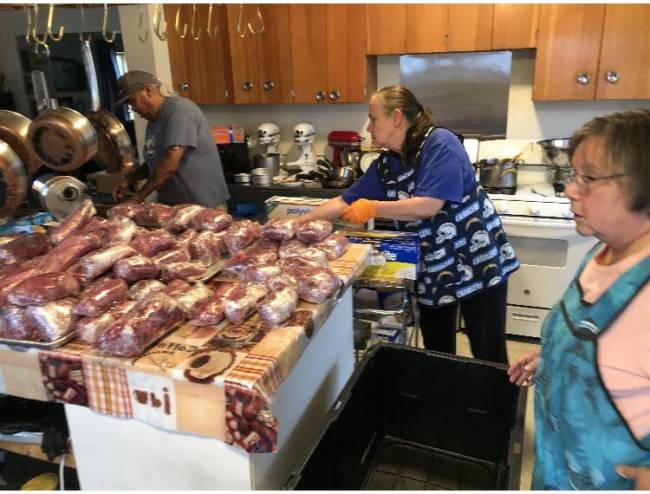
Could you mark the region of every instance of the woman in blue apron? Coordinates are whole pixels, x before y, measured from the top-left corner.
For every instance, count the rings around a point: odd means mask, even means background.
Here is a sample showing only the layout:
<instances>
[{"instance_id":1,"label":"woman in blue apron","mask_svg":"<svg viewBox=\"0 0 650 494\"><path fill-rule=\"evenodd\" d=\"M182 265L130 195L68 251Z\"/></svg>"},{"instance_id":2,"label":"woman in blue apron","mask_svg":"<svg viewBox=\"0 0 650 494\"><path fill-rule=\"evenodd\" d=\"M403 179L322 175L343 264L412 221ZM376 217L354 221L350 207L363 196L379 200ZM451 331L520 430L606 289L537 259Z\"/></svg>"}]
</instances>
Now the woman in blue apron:
<instances>
[{"instance_id":1,"label":"woman in blue apron","mask_svg":"<svg viewBox=\"0 0 650 494\"><path fill-rule=\"evenodd\" d=\"M341 216L350 223L363 223L376 216L396 220L401 231L417 232L422 243L417 283L419 322L426 348L455 354L458 309L462 313L473 354L477 358L506 363L505 319L508 276L519 267L519 263L502 227L501 221L492 203L477 181L469 158L458 137L449 130L434 125L430 110L424 108L406 87L390 86L380 90L372 96L369 107L370 121L367 130L372 135L373 147L387 148L359 180L339 197L332 199L305 217L333 219Z\"/></svg>"},{"instance_id":2,"label":"woman in blue apron","mask_svg":"<svg viewBox=\"0 0 650 494\"><path fill-rule=\"evenodd\" d=\"M572 139L572 179L565 192L571 201L578 233L597 237L601 242L587 255L570 286L545 320L542 331L541 350L521 357L508 371L511 382L521 385L535 384L535 463L532 489L650 489L650 322L650 142L650 110L636 110L595 118L578 130Z\"/></svg>"}]
</instances>

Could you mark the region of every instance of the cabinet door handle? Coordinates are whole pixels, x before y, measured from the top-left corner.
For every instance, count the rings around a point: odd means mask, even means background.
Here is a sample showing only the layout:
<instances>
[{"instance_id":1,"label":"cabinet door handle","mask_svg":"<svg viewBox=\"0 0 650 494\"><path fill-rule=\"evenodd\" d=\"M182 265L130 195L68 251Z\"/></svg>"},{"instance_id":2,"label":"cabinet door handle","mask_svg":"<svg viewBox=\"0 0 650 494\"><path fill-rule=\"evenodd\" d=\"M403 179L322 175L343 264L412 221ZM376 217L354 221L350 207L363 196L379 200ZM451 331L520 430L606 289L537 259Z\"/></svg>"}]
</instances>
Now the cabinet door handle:
<instances>
[{"instance_id":1,"label":"cabinet door handle","mask_svg":"<svg viewBox=\"0 0 650 494\"><path fill-rule=\"evenodd\" d=\"M336 101L341 95L340 91L336 90L331 91L329 95L329 97L332 101Z\"/></svg>"},{"instance_id":2,"label":"cabinet door handle","mask_svg":"<svg viewBox=\"0 0 650 494\"><path fill-rule=\"evenodd\" d=\"M314 97L317 102L319 102L323 101L326 97L326 93L323 91L318 91L315 95Z\"/></svg>"},{"instance_id":3,"label":"cabinet door handle","mask_svg":"<svg viewBox=\"0 0 650 494\"><path fill-rule=\"evenodd\" d=\"M251 91L254 86L254 84L253 83L249 81L244 81L246 82L242 83L241 87L243 91Z\"/></svg>"},{"instance_id":4,"label":"cabinet door handle","mask_svg":"<svg viewBox=\"0 0 650 494\"><path fill-rule=\"evenodd\" d=\"M619 81L619 76L617 72L615 71L608 71L606 74L606 81L611 84L615 84Z\"/></svg>"},{"instance_id":5,"label":"cabinet door handle","mask_svg":"<svg viewBox=\"0 0 650 494\"><path fill-rule=\"evenodd\" d=\"M275 82L274 82L270 80L266 80L263 85L263 89L268 92L269 91L273 89L276 85Z\"/></svg>"},{"instance_id":6,"label":"cabinet door handle","mask_svg":"<svg viewBox=\"0 0 650 494\"><path fill-rule=\"evenodd\" d=\"M183 92L187 91L189 88L189 84L187 83L180 83L178 86L180 91Z\"/></svg>"},{"instance_id":7,"label":"cabinet door handle","mask_svg":"<svg viewBox=\"0 0 650 494\"><path fill-rule=\"evenodd\" d=\"M576 78L576 80L579 84L584 85L588 84L590 80L590 78L588 74L584 73L579 73Z\"/></svg>"}]
</instances>

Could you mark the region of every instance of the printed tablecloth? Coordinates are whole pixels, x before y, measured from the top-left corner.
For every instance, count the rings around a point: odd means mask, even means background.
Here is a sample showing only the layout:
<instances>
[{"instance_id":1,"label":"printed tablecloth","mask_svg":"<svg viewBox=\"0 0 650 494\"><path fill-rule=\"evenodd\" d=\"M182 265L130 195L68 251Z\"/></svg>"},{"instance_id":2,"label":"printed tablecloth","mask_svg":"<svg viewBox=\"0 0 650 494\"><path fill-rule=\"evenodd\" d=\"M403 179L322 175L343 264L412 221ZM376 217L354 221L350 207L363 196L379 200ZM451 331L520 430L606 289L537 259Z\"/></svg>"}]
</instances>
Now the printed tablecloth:
<instances>
[{"instance_id":1,"label":"printed tablecloth","mask_svg":"<svg viewBox=\"0 0 650 494\"><path fill-rule=\"evenodd\" d=\"M140 420L165 429L215 438L243 448L252 454L276 451L278 425L271 408L274 392L289 374L314 335L323 325L338 300L335 295L320 305L301 302L289 320L279 328L266 327L255 314L238 327L225 321L216 326L196 327L186 324L173 331L150 348L140 357L133 359L104 356L76 338L59 348L48 350L18 346L0 345L0 393L44 401L51 401L86 406L98 413L123 418ZM361 272L368 258L370 246L351 243L343 256L329 264L343 282L342 293Z\"/></svg>"}]
</instances>

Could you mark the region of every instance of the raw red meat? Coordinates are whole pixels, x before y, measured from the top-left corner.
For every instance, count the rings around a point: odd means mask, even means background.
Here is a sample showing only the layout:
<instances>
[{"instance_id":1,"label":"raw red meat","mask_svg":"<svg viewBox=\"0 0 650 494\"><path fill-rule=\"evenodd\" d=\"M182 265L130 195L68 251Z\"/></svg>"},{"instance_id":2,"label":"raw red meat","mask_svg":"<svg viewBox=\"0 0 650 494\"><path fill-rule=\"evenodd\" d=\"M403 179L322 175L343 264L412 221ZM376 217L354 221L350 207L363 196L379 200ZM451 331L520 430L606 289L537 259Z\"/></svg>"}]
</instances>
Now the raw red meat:
<instances>
[{"instance_id":1,"label":"raw red meat","mask_svg":"<svg viewBox=\"0 0 650 494\"><path fill-rule=\"evenodd\" d=\"M172 232L179 232L189 228L193 219L205 209L203 206L192 204L183 207L177 208L174 214L164 225L165 229Z\"/></svg>"},{"instance_id":2,"label":"raw red meat","mask_svg":"<svg viewBox=\"0 0 650 494\"><path fill-rule=\"evenodd\" d=\"M204 275L206 268L200 261L188 261L186 262L177 262L168 264L162 267L162 272L160 277L161 281L167 283L175 279L181 279L189 281L195 281Z\"/></svg>"},{"instance_id":3,"label":"raw red meat","mask_svg":"<svg viewBox=\"0 0 650 494\"><path fill-rule=\"evenodd\" d=\"M41 333L39 328L27 313L27 308L8 304L4 310L4 314L5 324L0 335L3 338L24 341L41 341Z\"/></svg>"},{"instance_id":4,"label":"raw red meat","mask_svg":"<svg viewBox=\"0 0 650 494\"><path fill-rule=\"evenodd\" d=\"M140 226L160 228L168 221L175 212L175 208L173 207L158 203L146 203L136 212L132 219Z\"/></svg>"},{"instance_id":5,"label":"raw red meat","mask_svg":"<svg viewBox=\"0 0 650 494\"><path fill-rule=\"evenodd\" d=\"M212 296L213 292L210 288L206 287L202 282L197 282L191 288L175 298L175 301L188 318L193 316L196 308L203 302Z\"/></svg>"},{"instance_id":6,"label":"raw red meat","mask_svg":"<svg viewBox=\"0 0 650 494\"><path fill-rule=\"evenodd\" d=\"M3 278L0 288L0 307L6 303L8 295L13 291L14 287L23 281L28 279L38 274L40 271L35 268L27 268L8 275Z\"/></svg>"},{"instance_id":7,"label":"raw red meat","mask_svg":"<svg viewBox=\"0 0 650 494\"><path fill-rule=\"evenodd\" d=\"M288 257L295 255L296 252L304 250L309 245L297 239L293 239L286 242L284 242L280 245L278 253L280 258Z\"/></svg>"},{"instance_id":8,"label":"raw red meat","mask_svg":"<svg viewBox=\"0 0 650 494\"><path fill-rule=\"evenodd\" d=\"M117 261L113 267L113 271L116 277L125 280L129 283L132 283L140 280L153 279L157 277L160 271L157 265L149 258L140 255L136 255Z\"/></svg>"},{"instance_id":9,"label":"raw red meat","mask_svg":"<svg viewBox=\"0 0 650 494\"><path fill-rule=\"evenodd\" d=\"M97 232L104 230L107 223L107 220L98 216L93 216L80 231L84 233Z\"/></svg>"},{"instance_id":10,"label":"raw red meat","mask_svg":"<svg viewBox=\"0 0 650 494\"><path fill-rule=\"evenodd\" d=\"M18 234L7 234L3 235L0 235L0 246L1 246L14 240L20 237L22 235Z\"/></svg>"},{"instance_id":11,"label":"raw red meat","mask_svg":"<svg viewBox=\"0 0 650 494\"><path fill-rule=\"evenodd\" d=\"M309 220L302 223L297 229L295 237L307 243L315 243L324 240L332 231L333 226L331 222L327 220Z\"/></svg>"},{"instance_id":12,"label":"raw red meat","mask_svg":"<svg viewBox=\"0 0 650 494\"><path fill-rule=\"evenodd\" d=\"M329 268L319 268L304 269L299 276L298 281L298 293L301 299L310 302L319 304L323 302L337 290L341 286L341 282L337 275Z\"/></svg>"},{"instance_id":13,"label":"raw red meat","mask_svg":"<svg viewBox=\"0 0 650 494\"><path fill-rule=\"evenodd\" d=\"M191 285L187 281L180 279L175 279L168 284L165 289L165 293L174 298L184 293L190 289Z\"/></svg>"},{"instance_id":14,"label":"raw red meat","mask_svg":"<svg viewBox=\"0 0 650 494\"><path fill-rule=\"evenodd\" d=\"M343 255L349 242L348 238L339 234L333 233L320 242L313 244L313 246L325 252L329 260L333 260L337 259Z\"/></svg>"},{"instance_id":15,"label":"raw red meat","mask_svg":"<svg viewBox=\"0 0 650 494\"><path fill-rule=\"evenodd\" d=\"M131 220L122 216L115 216L104 225L106 233L106 243L107 245L119 243L129 243L138 232L138 226Z\"/></svg>"},{"instance_id":16,"label":"raw red meat","mask_svg":"<svg viewBox=\"0 0 650 494\"><path fill-rule=\"evenodd\" d=\"M230 322L237 325L241 323L256 311L256 303L267 295L268 291L265 285L257 283L240 283L237 287L230 291L225 300L224 314Z\"/></svg>"},{"instance_id":17,"label":"raw red meat","mask_svg":"<svg viewBox=\"0 0 650 494\"><path fill-rule=\"evenodd\" d=\"M34 233L32 234L22 235L10 242L3 244L0 248L0 262L7 264L22 262L45 253L49 250L50 244L47 235L40 233Z\"/></svg>"},{"instance_id":18,"label":"raw red meat","mask_svg":"<svg viewBox=\"0 0 650 494\"><path fill-rule=\"evenodd\" d=\"M160 252L150 259L160 268L171 263L180 262L190 261L191 257L189 251L185 246L176 248Z\"/></svg>"},{"instance_id":19,"label":"raw red meat","mask_svg":"<svg viewBox=\"0 0 650 494\"><path fill-rule=\"evenodd\" d=\"M187 247L191 241L195 238L198 233L196 230L191 229L187 229L182 233L176 236L176 240L177 246Z\"/></svg>"},{"instance_id":20,"label":"raw red meat","mask_svg":"<svg viewBox=\"0 0 650 494\"><path fill-rule=\"evenodd\" d=\"M318 265L326 267L328 264L328 259L326 253L322 250L318 249L314 247L307 247L300 250L295 250L291 252L287 252L283 259L287 260L293 258L299 258L307 260L312 261Z\"/></svg>"},{"instance_id":21,"label":"raw red meat","mask_svg":"<svg viewBox=\"0 0 650 494\"><path fill-rule=\"evenodd\" d=\"M8 296L8 301L13 304L22 306L37 305L43 305L49 302L72 296L78 295L80 290L80 285L76 278L72 274L65 272L50 272L52 273L38 274L22 281L16 285Z\"/></svg>"},{"instance_id":22,"label":"raw red meat","mask_svg":"<svg viewBox=\"0 0 650 494\"><path fill-rule=\"evenodd\" d=\"M192 260L197 260L201 262L206 266L210 266L216 263L220 258L223 247L223 239L219 234L208 230L200 233L189 242L189 250Z\"/></svg>"},{"instance_id":23,"label":"raw red meat","mask_svg":"<svg viewBox=\"0 0 650 494\"><path fill-rule=\"evenodd\" d=\"M194 229L202 231L204 230L219 231L225 230L231 226L233 222L232 216L223 210L218 208L206 208L192 219L190 224Z\"/></svg>"},{"instance_id":24,"label":"raw red meat","mask_svg":"<svg viewBox=\"0 0 650 494\"><path fill-rule=\"evenodd\" d=\"M112 218L118 216L128 217L126 218L132 219L140 212L146 207L145 204L141 203L128 202L116 205L107 210L107 217Z\"/></svg>"},{"instance_id":25,"label":"raw red meat","mask_svg":"<svg viewBox=\"0 0 650 494\"><path fill-rule=\"evenodd\" d=\"M280 266L270 265L265 265L263 266L249 266L243 269L239 274L239 279L241 283L252 282L265 283L268 278L280 274L281 270Z\"/></svg>"},{"instance_id":26,"label":"raw red meat","mask_svg":"<svg viewBox=\"0 0 650 494\"><path fill-rule=\"evenodd\" d=\"M79 270L84 279L88 281L93 279L108 270L112 268L115 263L121 259L136 255L137 251L127 244L115 244L87 255L79 261Z\"/></svg>"},{"instance_id":27,"label":"raw red meat","mask_svg":"<svg viewBox=\"0 0 650 494\"><path fill-rule=\"evenodd\" d=\"M65 238L72 233L81 230L96 213L95 207L93 205L92 200L86 199L62 224L48 232L49 237L52 243L57 244L61 242Z\"/></svg>"},{"instance_id":28,"label":"raw red meat","mask_svg":"<svg viewBox=\"0 0 650 494\"><path fill-rule=\"evenodd\" d=\"M262 232L264 236L270 239L282 242L288 241L295 236L297 225L296 220L288 219L270 219L263 225Z\"/></svg>"},{"instance_id":29,"label":"raw red meat","mask_svg":"<svg viewBox=\"0 0 650 494\"><path fill-rule=\"evenodd\" d=\"M293 275L287 271L283 271L278 274L270 277L264 282L269 290L274 291L280 290L287 287L297 290L297 286L298 282L297 277Z\"/></svg>"},{"instance_id":30,"label":"raw red meat","mask_svg":"<svg viewBox=\"0 0 650 494\"><path fill-rule=\"evenodd\" d=\"M225 235L224 240L231 255L233 255L256 240L261 234L261 227L258 223L247 220L243 220L232 224L227 230L227 235Z\"/></svg>"},{"instance_id":31,"label":"raw red meat","mask_svg":"<svg viewBox=\"0 0 650 494\"><path fill-rule=\"evenodd\" d=\"M176 246L176 241L173 235L166 231L161 229L143 232L137 234L129 244L141 254L147 257L151 257L159 252L170 249Z\"/></svg>"},{"instance_id":32,"label":"raw red meat","mask_svg":"<svg viewBox=\"0 0 650 494\"><path fill-rule=\"evenodd\" d=\"M138 301L152 293L156 291L161 291L166 289L167 287L165 284L157 280L142 280L133 284L130 288L128 292L128 297L132 300Z\"/></svg>"},{"instance_id":33,"label":"raw red meat","mask_svg":"<svg viewBox=\"0 0 650 494\"><path fill-rule=\"evenodd\" d=\"M126 300L116 305L110 310L96 317L85 317L79 320L75 326L76 331L79 337L85 342L94 345L99 335L123 315L134 307L137 302L130 300Z\"/></svg>"},{"instance_id":34,"label":"raw red meat","mask_svg":"<svg viewBox=\"0 0 650 494\"><path fill-rule=\"evenodd\" d=\"M211 297L204 301L196 307L194 318L189 322L196 326L202 326L215 325L222 321L224 317L225 300L227 295L238 285L234 283L225 283L218 287Z\"/></svg>"},{"instance_id":35,"label":"raw red meat","mask_svg":"<svg viewBox=\"0 0 650 494\"><path fill-rule=\"evenodd\" d=\"M78 261L81 257L103 245L103 231L95 231L93 232L71 234L54 248L44 256L43 260L39 263L39 269L49 270L54 269L62 271L66 270Z\"/></svg>"},{"instance_id":36,"label":"raw red meat","mask_svg":"<svg viewBox=\"0 0 650 494\"><path fill-rule=\"evenodd\" d=\"M65 299L53 301L41 306L31 306L26 309L27 315L39 330L41 341L52 342L66 335L71 332L78 318L73 312L76 302L75 298L65 298Z\"/></svg>"},{"instance_id":37,"label":"raw red meat","mask_svg":"<svg viewBox=\"0 0 650 494\"><path fill-rule=\"evenodd\" d=\"M85 289L80 295L74 309L75 313L82 316L95 317L109 309L113 305L126 299L128 291L128 284L122 279L105 277L94 282Z\"/></svg>"},{"instance_id":38,"label":"raw red meat","mask_svg":"<svg viewBox=\"0 0 650 494\"><path fill-rule=\"evenodd\" d=\"M298 292L293 288L287 287L280 290L271 292L257 304L257 310L261 320L269 326L278 326L287 320L293 312L298 302Z\"/></svg>"}]
</instances>

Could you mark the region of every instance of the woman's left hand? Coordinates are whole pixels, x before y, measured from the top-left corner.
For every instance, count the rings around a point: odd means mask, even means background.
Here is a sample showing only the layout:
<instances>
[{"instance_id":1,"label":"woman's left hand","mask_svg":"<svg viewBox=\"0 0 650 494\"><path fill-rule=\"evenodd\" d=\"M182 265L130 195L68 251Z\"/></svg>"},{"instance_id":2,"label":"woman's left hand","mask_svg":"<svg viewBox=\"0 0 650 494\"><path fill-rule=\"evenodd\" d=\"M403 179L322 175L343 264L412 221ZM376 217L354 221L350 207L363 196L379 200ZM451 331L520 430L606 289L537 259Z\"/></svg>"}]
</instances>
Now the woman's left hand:
<instances>
[{"instance_id":1,"label":"woman's left hand","mask_svg":"<svg viewBox=\"0 0 650 494\"><path fill-rule=\"evenodd\" d=\"M650 490L650 467L635 467L623 465L620 465L615 468L620 476L633 480L635 481L635 490Z\"/></svg>"},{"instance_id":2,"label":"woman's left hand","mask_svg":"<svg viewBox=\"0 0 650 494\"><path fill-rule=\"evenodd\" d=\"M342 213L342 217L346 222L356 224L364 223L376 216L378 207L377 201L365 199L359 199L344 209Z\"/></svg>"}]
</instances>

